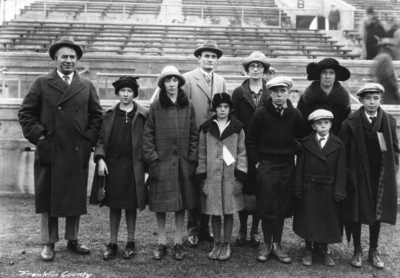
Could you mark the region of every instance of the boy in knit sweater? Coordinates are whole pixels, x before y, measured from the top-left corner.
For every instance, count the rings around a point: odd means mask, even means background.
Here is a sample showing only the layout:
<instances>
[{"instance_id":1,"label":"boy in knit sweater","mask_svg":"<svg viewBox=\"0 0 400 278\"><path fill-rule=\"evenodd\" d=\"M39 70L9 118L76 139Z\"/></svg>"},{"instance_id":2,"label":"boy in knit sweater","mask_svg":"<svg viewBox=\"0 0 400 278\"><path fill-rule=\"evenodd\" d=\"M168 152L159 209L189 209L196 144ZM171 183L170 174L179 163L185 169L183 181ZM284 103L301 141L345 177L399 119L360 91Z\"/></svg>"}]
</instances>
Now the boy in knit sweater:
<instances>
[{"instance_id":1,"label":"boy in knit sweater","mask_svg":"<svg viewBox=\"0 0 400 278\"><path fill-rule=\"evenodd\" d=\"M266 84L271 94L271 98L264 101L264 104L254 113L247 130L246 141L246 147L249 160L256 165L257 171L256 193L257 201L257 214L262 220L262 227L264 238L265 246L260 253L257 259L262 262L266 262L271 254L283 263L291 263L291 258L281 249L281 241L284 223L284 219L292 216L292 208L291 187L295 170L294 158L296 151L296 138L300 138L304 136L305 125L301 112L294 107L288 98L292 84L291 78L281 76L272 79Z\"/></svg>"}]
</instances>

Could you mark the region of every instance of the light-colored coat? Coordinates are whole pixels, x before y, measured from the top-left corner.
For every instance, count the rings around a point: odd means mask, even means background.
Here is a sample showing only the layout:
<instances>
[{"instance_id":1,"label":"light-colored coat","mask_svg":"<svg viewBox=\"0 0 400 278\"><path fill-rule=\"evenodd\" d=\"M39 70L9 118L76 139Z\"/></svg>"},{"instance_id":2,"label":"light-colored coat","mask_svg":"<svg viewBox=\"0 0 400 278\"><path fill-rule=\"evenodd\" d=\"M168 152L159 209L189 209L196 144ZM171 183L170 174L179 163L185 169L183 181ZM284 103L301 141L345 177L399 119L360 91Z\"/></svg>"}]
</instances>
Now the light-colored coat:
<instances>
[{"instance_id":1,"label":"light-colored coat","mask_svg":"<svg viewBox=\"0 0 400 278\"><path fill-rule=\"evenodd\" d=\"M186 73L184 75L186 82L182 89L192 101L196 111L196 122L199 127L202 124L212 116L215 114L211 111L212 105L212 99L214 94L224 92L228 93L225 79L221 76L213 72L212 88L211 92L200 69L198 68L194 70Z\"/></svg>"},{"instance_id":2,"label":"light-colored coat","mask_svg":"<svg viewBox=\"0 0 400 278\"><path fill-rule=\"evenodd\" d=\"M196 179L198 183L205 181L202 185L201 205L203 214L216 215L232 214L243 209L244 205L242 191L242 187L247 178L247 159L245 145L245 136L242 124L234 117L230 118L230 123L221 135L216 122L214 122L216 115L201 126L199 146L199 164L196 170ZM235 159L235 162L227 166L223 158L223 146L226 147Z\"/></svg>"},{"instance_id":3,"label":"light-colored coat","mask_svg":"<svg viewBox=\"0 0 400 278\"><path fill-rule=\"evenodd\" d=\"M69 86L62 80L55 69L48 74L40 76L34 80L22 102L18 115L24 136L27 140L36 146L34 166L35 186L35 201L36 213L51 213L51 216L60 217L74 216L86 214L88 166L91 150L96 144L102 121L102 109L93 83L89 80L82 77L75 71L74 76ZM41 135L46 135L43 140L37 141Z\"/></svg>"}]
</instances>

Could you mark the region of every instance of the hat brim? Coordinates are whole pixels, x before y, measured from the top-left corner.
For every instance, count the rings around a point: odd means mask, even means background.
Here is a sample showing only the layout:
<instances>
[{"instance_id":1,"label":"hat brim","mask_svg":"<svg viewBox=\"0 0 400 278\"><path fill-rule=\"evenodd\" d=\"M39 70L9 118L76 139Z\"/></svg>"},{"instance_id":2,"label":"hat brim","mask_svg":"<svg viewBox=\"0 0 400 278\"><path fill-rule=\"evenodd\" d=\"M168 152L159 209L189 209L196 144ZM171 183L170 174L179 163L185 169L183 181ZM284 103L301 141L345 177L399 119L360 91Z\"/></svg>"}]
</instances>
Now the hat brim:
<instances>
[{"instance_id":1,"label":"hat brim","mask_svg":"<svg viewBox=\"0 0 400 278\"><path fill-rule=\"evenodd\" d=\"M336 81L345 81L349 79L351 75L349 70L346 68L342 66L338 65L324 65L315 69L312 73L308 75L307 79L310 81L316 80L320 80L320 76L322 71L325 69L331 69L335 70L337 76L336 77Z\"/></svg>"},{"instance_id":2,"label":"hat brim","mask_svg":"<svg viewBox=\"0 0 400 278\"><path fill-rule=\"evenodd\" d=\"M288 84L286 83L278 83L274 84L270 86L267 87L267 89L269 89L275 87L281 86L282 87L290 87L288 88L292 87Z\"/></svg>"},{"instance_id":3,"label":"hat brim","mask_svg":"<svg viewBox=\"0 0 400 278\"><path fill-rule=\"evenodd\" d=\"M75 50L77 57L78 60L80 60L83 55L83 51L81 47L79 45L68 43L62 42L60 43L56 43L52 44L49 48L49 55L54 61L54 57L58 49L62 47L69 47Z\"/></svg>"},{"instance_id":4,"label":"hat brim","mask_svg":"<svg viewBox=\"0 0 400 278\"><path fill-rule=\"evenodd\" d=\"M383 94L384 92L378 89L366 89L368 90L364 90L356 93L356 96L360 97L366 93L376 93Z\"/></svg>"},{"instance_id":5,"label":"hat brim","mask_svg":"<svg viewBox=\"0 0 400 278\"><path fill-rule=\"evenodd\" d=\"M223 56L223 51L221 49L212 47L199 47L194 51L194 55L196 58L201 55L202 52L205 51L209 51L215 53L216 53L218 59Z\"/></svg>"},{"instance_id":6,"label":"hat brim","mask_svg":"<svg viewBox=\"0 0 400 278\"><path fill-rule=\"evenodd\" d=\"M179 88L180 88L186 83L186 79L185 78L182 74L175 72L177 71L172 71L170 72L166 72L162 74L159 78L157 83L158 87L163 88L164 88L164 81L166 77L171 76L176 76L180 81Z\"/></svg>"}]
</instances>

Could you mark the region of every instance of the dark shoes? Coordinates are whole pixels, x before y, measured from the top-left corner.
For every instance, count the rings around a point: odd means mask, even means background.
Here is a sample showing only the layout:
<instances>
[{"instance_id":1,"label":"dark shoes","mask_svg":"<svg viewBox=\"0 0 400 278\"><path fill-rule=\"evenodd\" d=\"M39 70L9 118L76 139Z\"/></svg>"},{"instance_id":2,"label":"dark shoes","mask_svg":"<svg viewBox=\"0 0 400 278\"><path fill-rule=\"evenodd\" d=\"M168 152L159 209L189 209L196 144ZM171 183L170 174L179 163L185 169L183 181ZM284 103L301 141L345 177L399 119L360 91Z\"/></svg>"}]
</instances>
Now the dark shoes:
<instances>
[{"instance_id":1,"label":"dark shoes","mask_svg":"<svg viewBox=\"0 0 400 278\"><path fill-rule=\"evenodd\" d=\"M384 263L381 259L380 260L379 253L376 248L370 248L368 254L368 261L376 268L380 269L384 268Z\"/></svg>"},{"instance_id":2,"label":"dark shoes","mask_svg":"<svg viewBox=\"0 0 400 278\"><path fill-rule=\"evenodd\" d=\"M190 246L192 247L196 247L198 246L198 242L199 240L197 235L189 235L188 240Z\"/></svg>"},{"instance_id":3,"label":"dark shoes","mask_svg":"<svg viewBox=\"0 0 400 278\"><path fill-rule=\"evenodd\" d=\"M254 248L257 248L260 244L260 240L257 234L251 234L250 242L250 246ZM246 234L240 232L236 240L236 245L239 246L243 246L245 245L247 241L246 240Z\"/></svg>"},{"instance_id":4,"label":"dark shoes","mask_svg":"<svg viewBox=\"0 0 400 278\"><path fill-rule=\"evenodd\" d=\"M264 248L261 250L259 256L257 258L258 261L262 262L266 262L268 260L272 250L271 245L265 244Z\"/></svg>"},{"instance_id":5,"label":"dark shoes","mask_svg":"<svg viewBox=\"0 0 400 278\"><path fill-rule=\"evenodd\" d=\"M362 259L363 255L362 252L362 248L360 247L355 247L354 249L354 253L352 258L350 262L351 265L355 267L361 268L362 266Z\"/></svg>"},{"instance_id":6,"label":"dark shoes","mask_svg":"<svg viewBox=\"0 0 400 278\"><path fill-rule=\"evenodd\" d=\"M223 261L229 260L231 255L230 244L231 243L226 243L224 242L221 247L220 253L218 257L218 260Z\"/></svg>"},{"instance_id":7,"label":"dark shoes","mask_svg":"<svg viewBox=\"0 0 400 278\"><path fill-rule=\"evenodd\" d=\"M181 260L183 259L185 254L183 250L183 245L181 244L175 244L174 247L174 253L173 258L176 260Z\"/></svg>"},{"instance_id":8,"label":"dark shoes","mask_svg":"<svg viewBox=\"0 0 400 278\"><path fill-rule=\"evenodd\" d=\"M77 240L69 240L67 244L67 248L74 252L78 254L88 254L90 253L90 249L86 246L82 244Z\"/></svg>"},{"instance_id":9,"label":"dark shoes","mask_svg":"<svg viewBox=\"0 0 400 278\"><path fill-rule=\"evenodd\" d=\"M319 254L321 257L325 265L330 266L335 266L335 263L331 256L328 252L327 246L321 246L319 249Z\"/></svg>"},{"instance_id":10,"label":"dark shoes","mask_svg":"<svg viewBox=\"0 0 400 278\"><path fill-rule=\"evenodd\" d=\"M124 259L130 259L134 256L135 252L135 242L127 242L126 248L123 256Z\"/></svg>"},{"instance_id":11,"label":"dark shoes","mask_svg":"<svg viewBox=\"0 0 400 278\"><path fill-rule=\"evenodd\" d=\"M103 255L102 259L104 260L108 260L114 258L116 256L118 248L118 245L113 243L109 243L107 246L107 250L103 253Z\"/></svg>"},{"instance_id":12,"label":"dark shoes","mask_svg":"<svg viewBox=\"0 0 400 278\"><path fill-rule=\"evenodd\" d=\"M158 248L154 251L153 258L156 260L161 260L166 254L166 245L160 244L156 247Z\"/></svg>"},{"instance_id":13,"label":"dark shoes","mask_svg":"<svg viewBox=\"0 0 400 278\"><path fill-rule=\"evenodd\" d=\"M272 250L271 255L275 257L281 262L285 264L287 264L291 263L291 260L289 256L283 251L280 243L273 243L272 246Z\"/></svg>"},{"instance_id":14,"label":"dark shoes","mask_svg":"<svg viewBox=\"0 0 400 278\"><path fill-rule=\"evenodd\" d=\"M236 245L239 246L244 246L246 243L246 234L239 233L238 237L236 239Z\"/></svg>"},{"instance_id":15,"label":"dark shoes","mask_svg":"<svg viewBox=\"0 0 400 278\"><path fill-rule=\"evenodd\" d=\"M221 250L221 243L219 242L214 242L214 246L212 251L211 252L210 254L209 252L208 258L211 260L217 260L220 254Z\"/></svg>"},{"instance_id":16,"label":"dark shoes","mask_svg":"<svg viewBox=\"0 0 400 278\"><path fill-rule=\"evenodd\" d=\"M41 253L41 259L44 261L51 261L53 260L55 255L54 250L55 245L54 243L52 244L44 244Z\"/></svg>"},{"instance_id":17,"label":"dark shoes","mask_svg":"<svg viewBox=\"0 0 400 278\"><path fill-rule=\"evenodd\" d=\"M260 240L257 234L251 234L250 245L251 247L256 248L260 245Z\"/></svg>"},{"instance_id":18,"label":"dark shoes","mask_svg":"<svg viewBox=\"0 0 400 278\"><path fill-rule=\"evenodd\" d=\"M303 256L302 260L302 264L305 266L311 266L312 264L312 249L306 249L306 250Z\"/></svg>"}]
</instances>

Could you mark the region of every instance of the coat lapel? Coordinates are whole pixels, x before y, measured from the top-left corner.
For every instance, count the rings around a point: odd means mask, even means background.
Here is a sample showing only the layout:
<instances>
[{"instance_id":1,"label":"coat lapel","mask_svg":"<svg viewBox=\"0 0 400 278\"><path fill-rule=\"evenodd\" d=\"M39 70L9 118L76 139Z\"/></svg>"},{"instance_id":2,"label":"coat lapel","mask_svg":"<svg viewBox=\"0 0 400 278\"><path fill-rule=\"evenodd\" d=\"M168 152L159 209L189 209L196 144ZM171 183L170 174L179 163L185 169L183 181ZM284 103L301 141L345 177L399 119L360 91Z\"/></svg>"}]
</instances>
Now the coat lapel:
<instances>
[{"instance_id":1,"label":"coat lapel","mask_svg":"<svg viewBox=\"0 0 400 278\"><path fill-rule=\"evenodd\" d=\"M60 104L64 102L78 93L83 89L85 88L85 86L80 75L75 70L74 76L71 83L67 88L60 100L59 103Z\"/></svg>"},{"instance_id":2,"label":"coat lapel","mask_svg":"<svg viewBox=\"0 0 400 278\"><path fill-rule=\"evenodd\" d=\"M61 93L64 94L65 92L68 88L69 87L64 80L63 81L57 73L57 69L54 69L53 71L49 73L47 77L49 86L53 87L54 88Z\"/></svg>"},{"instance_id":3,"label":"coat lapel","mask_svg":"<svg viewBox=\"0 0 400 278\"><path fill-rule=\"evenodd\" d=\"M311 134L304 138L304 147L306 148L316 156L325 161L326 161L326 157L319 145L315 137L315 132L311 133Z\"/></svg>"},{"instance_id":4,"label":"coat lapel","mask_svg":"<svg viewBox=\"0 0 400 278\"><path fill-rule=\"evenodd\" d=\"M328 140L322 149L322 151L325 157L326 157L333 152L334 152L340 147L340 143L337 140L337 139L332 136L332 133L330 133L330 135L328 138Z\"/></svg>"},{"instance_id":5,"label":"coat lapel","mask_svg":"<svg viewBox=\"0 0 400 278\"><path fill-rule=\"evenodd\" d=\"M367 174L368 172L369 174L369 169L367 152L365 144L364 134L363 127L363 122L362 114L360 114L365 112L361 109L363 109L361 106L358 110L351 114L350 115L348 119L348 124L353 134L354 140L359 150L360 155L361 155L364 168Z\"/></svg>"},{"instance_id":6,"label":"coat lapel","mask_svg":"<svg viewBox=\"0 0 400 278\"><path fill-rule=\"evenodd\" d=\"M194 77L195 77L197 81L197 85L207 97L211 102L212 98L210 90L200 69L201 68L198 68L195 73ZM214 86L216 86L217 85L215 81L215 80L214 79L213 85ZM215 78L214 77L212 78L215 79Z\"/></svg>"},{"instance_id":7,"label":"coat lapel","mask_svg":"<svg viewBox=\"0 0 400 278\"><path fill-rule=\"evenodd\" d=\"M109 142L113 125L115 118L116 112L118 105L118 104L113 105L110 109L106 111L103 117L103 127L104 129L102 133L104 133L102 134L108 137L104 138L103 137L103 142L105 150L107 149L108 142Z\"/></svg>"}]
</instances>

